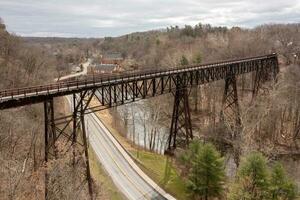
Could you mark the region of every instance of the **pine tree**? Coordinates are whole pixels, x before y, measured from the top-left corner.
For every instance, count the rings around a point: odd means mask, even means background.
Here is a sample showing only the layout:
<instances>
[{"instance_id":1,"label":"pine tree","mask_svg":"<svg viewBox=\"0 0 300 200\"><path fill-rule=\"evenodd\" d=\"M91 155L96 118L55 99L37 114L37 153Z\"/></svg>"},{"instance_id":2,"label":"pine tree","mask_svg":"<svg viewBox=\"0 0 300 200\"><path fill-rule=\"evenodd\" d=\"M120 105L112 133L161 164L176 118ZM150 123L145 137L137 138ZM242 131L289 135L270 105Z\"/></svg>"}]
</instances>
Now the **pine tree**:
<instances>
[{"instance_id":1,"label":"pine tree","mask_svg":"<svg viewBox=\"0 0 300 200\"><path fill-rule=\"evenodd\" d=\"M266 161L265 157L260 153L256 152L249 154L246 158L242 160L240 167L239 167L235 183L232 186L229 196L229 200L258 200L256 199L263 200L270 199L268 195L269 188L268 173Z\"/></svg>"},{"instance_id":2,"label":"pine tree","mask_svg":"<svg viewBox=\"0 0 300 200\"><path fill-rule=\"evenodd\" d=\"M192 166L192 162L195 158L198 153L199 155L200 148L204 145L198 140L193 140L189 145L188 149L181 155L180 160L182 164L186 166L187 169L190 169Z\"/></svg>"},{"instance_id":3,"label":"pine tree","mask_svg":"<svg viewBox=\"0 0 300 200\"><path fill-rule=\"evenodd\" d=\"M223 186L225 177L224 164L224 159L220 155L212 144L203 144L197 153L192 160L192 166L190 174L187 185L189 190L194 197L200 197L208 200L209 198L220 197L223 191ZM193 147L196 147L194 150L198 148L195 144Z\"/></svg>"},{"instance_id":4,"label":"pine tree","mask_svg":"<svg viewBox=\"0 0 300 200\"><path fill-rule=\"evenodd\" d=\"M296 193L297 195L296 189L296 185L287 177L283 167L280 163L276 163L273 167L272 170L270 184L270 191L272 199L273 200L291 200L296 199Z\"/></svg>"},{"instance_id":5,"label":"pine tree","mask_svg":"<svg viewBox=\"0 0 300 200\"><path fill-rule=\"evenodd\" d=\"M183 65L188 65L189 63L187 58L183 55L182 56L180 61L180 65L185 66Z\"/></svg>"},{"instance_id":6,"label":"pine tree","mask_svg":"<svg viewBox=\"0 0 300 200\"><path fill-rule=\"evenodd\" d=\"M196 155L199 154L200 148L201 148L203 144L198 140L193 140L189 145L189 147L184 151L182 155L181 155L179 160L184 167L184 169L182 171L182 175L185 176L188 174L192 167L192 161L195 160Z\"/></svg>"}]
</instances>

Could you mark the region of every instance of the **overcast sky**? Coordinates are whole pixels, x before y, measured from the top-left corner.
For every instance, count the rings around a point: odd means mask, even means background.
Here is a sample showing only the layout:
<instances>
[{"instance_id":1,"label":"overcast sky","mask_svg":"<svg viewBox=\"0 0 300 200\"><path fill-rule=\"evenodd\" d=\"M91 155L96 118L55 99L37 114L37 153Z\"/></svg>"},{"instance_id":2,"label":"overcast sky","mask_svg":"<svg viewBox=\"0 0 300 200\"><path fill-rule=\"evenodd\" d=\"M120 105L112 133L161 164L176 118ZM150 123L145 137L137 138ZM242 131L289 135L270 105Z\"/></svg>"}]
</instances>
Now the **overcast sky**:
<instances>
[{"instance_id":1,"label":"overcast sky","mask_svg":"<svg viewBox=\"0 0 300 200\"><path fill-rule=\"evenodd\" d=\"M260 24L269 23L289 23L300 22L300 0L0 0L0 16L4 21L9 31L24 36L50 36L73 37L93 37L116 36L132 32L164 28L171 25L177 25L182 26L186 24L194 25L198 23L209 23L213 25L253 27Z\"/></svg>"}]
</instances>

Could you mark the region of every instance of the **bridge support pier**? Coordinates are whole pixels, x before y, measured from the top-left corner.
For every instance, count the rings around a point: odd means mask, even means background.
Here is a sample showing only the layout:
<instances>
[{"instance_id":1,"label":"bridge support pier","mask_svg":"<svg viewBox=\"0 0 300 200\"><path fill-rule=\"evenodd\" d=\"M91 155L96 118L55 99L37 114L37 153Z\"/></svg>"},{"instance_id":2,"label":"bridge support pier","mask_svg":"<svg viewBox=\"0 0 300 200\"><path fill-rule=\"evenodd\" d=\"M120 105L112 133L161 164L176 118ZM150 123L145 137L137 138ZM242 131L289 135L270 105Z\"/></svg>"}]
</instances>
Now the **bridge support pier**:
<instances>
[{"instance_id":1,"label":"bridge support pier","mask_svg":"<svg viewBox=\"0 0 300 200\"><path fill-rule=\"evenodd\" d=\"M50 99L44 102L44 107L45 133L45 155L44 159L46 163L47 162L49 157L49 153L52 153L56 158L57 154L57 153L55 145L55 141L56 135L54 117L54 111L53 98ZM53 148L50 148L51 147Z\"/></svg>"},{"instance_id":2,"label":"bridge support pier","mask_svg":"<svg viewBox=\"0 0 300 200\"><path fill-rule=\"evenodd\" d=\"M234 139L239 133L241 126L240 110L238 100L237 88L236 81L236 77L234 76L229 76L225 78L225 85L222 103L221 117L220 115L221 120L230 131L233 134L231 135Z\"/></svg>"},{"instance_id":3,"label":"bridge support pier","mask_svg":"<svg viewBox=\"0 0 300 200\"><path fill-rule=\"evenodd\" d=\"M73 156L73 166L76 162L76 155L75 146L78 144L82 146L83 147L84 155L85 159L86 177L88 184L88 189L90 197L90 199L93 199L92 180L90 172L89 158L88 151L88 145L86 133L85 122L84 117L87 106L91 100L95 92L96 91L92 91L89 95L87 90L86 92L81 92L79 95L73 94L73 132L72 136ZM81 134L82 138L81 140L84 144L80 144L77 140L78 132L78 130L81 130ZM86 105L83 103L86 102Z\"/></svg>"},{"instance_id":4,"label":"bridge support pier","mask_svg":"<svg viewBox=\"0 0 300 200\"><path fill-rule=\"evenodd\" d=\"M251 103L255 99L261 89L266 90L268 90L263 88L262 89L262 84L267 81L272 79L275 81L276 81L276 77L279 72L279 68L278 61L277 59L271 59L273 60L269 60L259 61L261 62L257 64L255 72L253 81L252 98Z\"/></svg>"},{"instance_id":5,"label":"bridge support pier","mask_svg":"<svg viewBox=\"0 0 300 200\"><path fill-rule=\"evenodd\" d=\"M167 143L167 148L165 152L167 154L173 155L174 151L178 146L182 147L186 147L193 138L191 120L189 102L188 97L188 93L186 81L186 77L184 76L177 76L176 83L176 90L174 95L174 99L173 112L170 131L169 137Z\"/></svg>"},{"instance_id":6,"label":"bridge support pier","mask_svg":"<svg viewBox=\"0 0 300 200\"><path fill-rule=\"evenodd\" d=\"M220 119L230 132L231 133L229 139L232 140L234 159L237 166L239 166L241 148L240 148L238 140L241 135L240 134L241 129L242 125L240 115L240 110L239 106L237 88L236 77L233 75L229 75L229 76L225 78L225 85L222 103L222 108L221 112Z\"/></svg>"},{"instance_id":7,"label":"bridge support pier","mask_svg":"<svg viewBox=\"0 0 300 200\"><path fill-rule=\"evenodd\" d=\"M83 154L85 158L84 159L86 171L86 178L88 185L88 190L90 195L90 199L93 199L92 181L89 164L88 145L86 133L84 115L87 108L88 103L90 102L95 91L92 91L92 94L88 94L88 92L82 92L79 94L73 94L72 103L72 115L55 119L53 100L52 98L44 102L45 131L45 160L46 164L52 158L56 159L58 157L58 153L65 154L70 150L70 147L73 149L73 158L72 165L75 166L76 162L76 154L79 152L75 150L79 147L82 147L83 151L84 152L80 151L80 154ZM60 137L60 136L64 136L65 140L62 141L66 147L71 140L71 146L66 148L66 152L57 152L56 148L56 144ZM49 199L48 192L47 188L48 184L49 175L46 168L45 177L45 199ZM81 135L82 138L78 141L78 135ZM86 104L83 103L86 102Z\"/></svg>"},{"instance_id":8,"label":"bridge support pier","mask_svg":"<svg viewBox=\"0 0 300 200\"><path fill-rule=\"evenodd\" d=\"M44 102L44 113L45 129L45 133L44 138L45 142L44 155L44 160L46 164L47 164L49 157L50 149L51 145L55 150L55 130L54 117L54 113L53 98L50 99ZM49 199L48 194L48 187L49 177L47 169L45 169L45 193L45 200ZM56 152L54 149L55 155L56 153Z\"/></svg>"}]
</instances>

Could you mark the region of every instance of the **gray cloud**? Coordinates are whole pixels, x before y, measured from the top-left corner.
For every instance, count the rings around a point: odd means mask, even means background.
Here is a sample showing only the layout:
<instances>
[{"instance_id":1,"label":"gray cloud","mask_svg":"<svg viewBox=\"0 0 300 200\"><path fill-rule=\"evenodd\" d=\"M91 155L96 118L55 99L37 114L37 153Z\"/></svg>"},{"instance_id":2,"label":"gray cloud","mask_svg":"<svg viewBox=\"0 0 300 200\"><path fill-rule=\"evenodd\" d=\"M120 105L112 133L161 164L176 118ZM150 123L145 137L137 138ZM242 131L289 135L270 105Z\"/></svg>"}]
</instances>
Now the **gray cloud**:
<instances>
[{"instance_id":1,"label":"gray cloud","mask_svg":"<svg viewBox=\"0 0 300 200\"><path fill-rule=\"evenodd\" d=\"M162 28L172 25L177 25L182 26L186 24L194 25L198 23L209 23L216 25L252 27L264 23L277 23L300 22L300 0L200 0L95 0L49 0L45 1L37 0L0 0L0 17L2 17L7 25L9 31L20 35L29 36L55 36L78 37L92 37L115 36L125 34L131 32Z\"/></svg>"}]
</instances>

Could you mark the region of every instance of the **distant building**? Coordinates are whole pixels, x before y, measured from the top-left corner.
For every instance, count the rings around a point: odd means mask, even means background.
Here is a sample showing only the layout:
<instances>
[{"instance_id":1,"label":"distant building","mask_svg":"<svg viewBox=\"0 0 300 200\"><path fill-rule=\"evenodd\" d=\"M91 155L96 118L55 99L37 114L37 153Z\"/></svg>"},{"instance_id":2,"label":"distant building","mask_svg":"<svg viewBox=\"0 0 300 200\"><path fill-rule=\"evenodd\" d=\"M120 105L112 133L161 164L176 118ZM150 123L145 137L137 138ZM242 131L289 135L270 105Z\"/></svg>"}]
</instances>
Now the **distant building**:
<instances>
[{"instance_id":1,"label":"distant building","mask_svg":"<svg viewBox=\"0 0 300 200\"><path fill-rule=\"evenodd\" d=\"M122 53L107 53L109 54L105 54L101 56L101 64L115 64L120 65L123 61L124 60L121 54Z\"/></svg>"},{"instance_id":2,"label":"distant building","mask_svg":"<svg viewBox=\"0 0 300 200\"><path fill-rule=\"evenodd\" d=\"M121 70L121 67L117 64L94 64L93 66L89 66L88 69L88 73L91 74L110 73L117 72Z\"/></svg>"}]
</instances>

